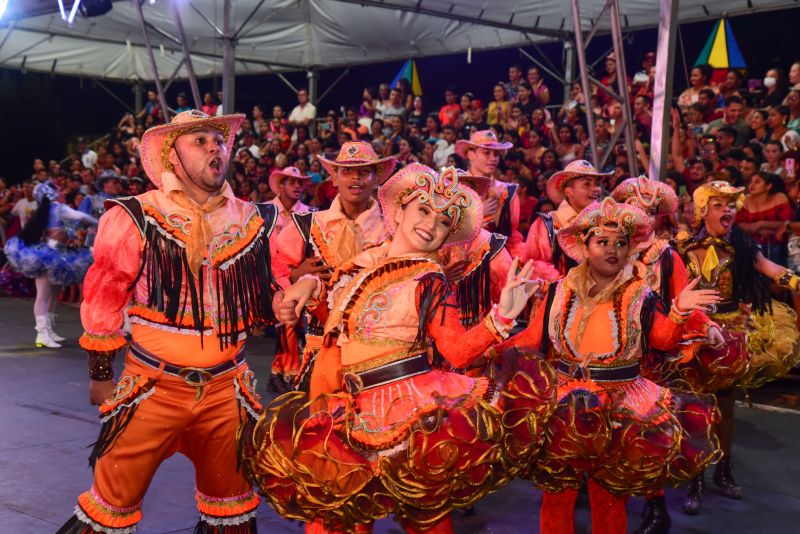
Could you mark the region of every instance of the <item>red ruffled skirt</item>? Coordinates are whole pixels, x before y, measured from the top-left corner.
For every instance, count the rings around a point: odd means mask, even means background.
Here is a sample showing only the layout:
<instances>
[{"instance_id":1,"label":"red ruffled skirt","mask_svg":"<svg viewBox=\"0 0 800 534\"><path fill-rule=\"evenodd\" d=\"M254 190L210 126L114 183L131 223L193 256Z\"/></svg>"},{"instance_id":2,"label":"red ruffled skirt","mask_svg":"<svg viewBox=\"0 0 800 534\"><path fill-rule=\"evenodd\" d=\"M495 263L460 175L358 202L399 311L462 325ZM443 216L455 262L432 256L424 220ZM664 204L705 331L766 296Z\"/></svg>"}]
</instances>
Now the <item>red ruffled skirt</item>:
<instances>
[{"instance_id":1,"label":"red ruffled skirt","mask_svg":"<svg viewBox=\"0 0 800 534\"><path fill-rule=\"evenodd\" d=\"M472 378L438 370L362 392L354 397L343 393L326 396L327 410L311 413L309 399L302 391L285 394L268 405L255 428L244 428L240 439L244 472L282 516L309 522L321 520L330 529L345 529L390 515L404 525L424 529L439 522L455 508L467 507L530 468L543 443L543 426L556 404L556 378L549 364L535 357L519 357L515 368L497 379L497 392L486 378Z\"/></svg>"},{"instance_id":2,"label":"red ruffled skirt","mask_svg":"<svg viewBox=\"0 0 800 534\"><path fill-rule=\"evenodd\" d=\"M530 477L534 483L546 491L553 492L579 488L583 483L585 474L615 495L641 494L660 489L666 484L677 484L690 479L719 457L719 446L713 427L717 411L713 402L692 395L675 393L642 377L630 381L600 384L591 380L575 379L559 372L558 404L546 427L543 451Z\"/></svg>"}]
</instances>

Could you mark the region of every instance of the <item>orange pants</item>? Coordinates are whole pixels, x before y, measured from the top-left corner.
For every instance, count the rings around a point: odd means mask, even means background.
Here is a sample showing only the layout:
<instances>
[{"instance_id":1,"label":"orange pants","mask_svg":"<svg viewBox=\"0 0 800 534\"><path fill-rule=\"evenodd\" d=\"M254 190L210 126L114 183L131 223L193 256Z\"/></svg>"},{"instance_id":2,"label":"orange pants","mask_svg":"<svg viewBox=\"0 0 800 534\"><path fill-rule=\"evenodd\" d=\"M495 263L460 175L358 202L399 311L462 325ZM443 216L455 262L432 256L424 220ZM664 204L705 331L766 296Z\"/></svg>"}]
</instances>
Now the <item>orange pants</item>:
<instances>
[{"instance_id":1,"label":"orange pants","mask_svg":"<svg viewBox=\"0 0 800 534\"><path fill-rule=\"evenodd\" d=\"M276 351L271 370L272 374L291 377L297 376L300 366L299 338L296 327L288 327L285 325L280 325L277 329L279 338L276 347Z\"/></svg>"},{"instance_id":2,"label":"orange pants","mask_svg":"<svg viewBox=\"0 0 800 534\"><path fill-rule=\"evenodd\" d=\"M588 491L590 500L592 523L591 534L625 534L627 529L626 497L617 497L589 478L588 483ZM543 492L543 498L540 517L540 534L574 534L574 507L578 494L578 490L569 489L558 493Z\"/></svg>"},{"instance_id":3,"label":"orange pants","mask_svg":"<svg viewBox=\"0 0 800 534\"><path fill-rule=\"evenodd\" d=\"M195 466L197 506L203 521L212 525L247 523L253 516L260 500L237 468L237 430L242 419L248 416L241 399L252 393L245 380L246 364L217 377L203 387L198 396L198 388L187 384L180 378L160 373L129 355L122 376L153 378L156 384L144 395L128 394L119 386L125 382L121 378L113 400L121 401L120 406L136 406L132 418L113 444L96 462L92 489L79 496L78 518L96 526L120 529L135 525L141 518L141 502L156 470L162 462L177 452L189 458Z\"/></svg>"}]
</instances>

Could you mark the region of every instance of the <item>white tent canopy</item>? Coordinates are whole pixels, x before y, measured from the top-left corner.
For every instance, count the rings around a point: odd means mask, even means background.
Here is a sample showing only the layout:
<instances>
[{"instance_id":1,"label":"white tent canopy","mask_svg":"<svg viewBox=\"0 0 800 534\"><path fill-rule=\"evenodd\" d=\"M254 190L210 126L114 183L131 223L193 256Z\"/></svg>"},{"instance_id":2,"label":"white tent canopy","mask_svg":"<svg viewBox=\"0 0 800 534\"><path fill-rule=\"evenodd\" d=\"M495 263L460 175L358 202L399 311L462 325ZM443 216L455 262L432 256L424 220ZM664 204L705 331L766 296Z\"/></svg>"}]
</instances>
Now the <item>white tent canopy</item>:
<instances>
[{"instance_id":1,"label":"white tent canopy","mask_svg":"<svg viewBox=\"0 0 800 534\"><path fill-rule=\"evenodd\" d=\"M236 50L235 74L252 74L364 64L474 50L524 46L533 42L567 39L572 29L570 2L563 0L237 0L232 3L232 25ZM116 1L110 13L94 18L77 17L73 26L69 28L58 12L3 22L0 28L0 67L121 81L153 81L153 73L148 58L134 0ZM180 67L183 56L170 2L177 1L197 77L219 76L223 70L222 50L223 0L156 0L154 4L145 1L142 6L160 77L165 78L176 70L180 79L188 76L185 66ZM679 15L680 22L794 6L793 0L682 0ZM655 26L659 19L660 0L619 0L624 30ZM604 0L580 0L582 23L587 30L605 5Z\"/></svg>"}]
</instances>

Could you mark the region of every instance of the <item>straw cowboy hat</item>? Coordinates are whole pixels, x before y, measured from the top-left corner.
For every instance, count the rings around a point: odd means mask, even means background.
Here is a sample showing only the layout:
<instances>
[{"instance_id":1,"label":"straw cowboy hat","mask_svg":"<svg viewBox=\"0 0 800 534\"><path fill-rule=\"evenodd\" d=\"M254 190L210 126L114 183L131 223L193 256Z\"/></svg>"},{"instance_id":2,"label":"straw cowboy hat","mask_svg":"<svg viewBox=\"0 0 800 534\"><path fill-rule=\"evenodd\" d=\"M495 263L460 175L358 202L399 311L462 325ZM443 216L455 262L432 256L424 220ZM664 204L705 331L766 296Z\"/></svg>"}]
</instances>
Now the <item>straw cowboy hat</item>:
<instances>
[{"instance_id":1,"label":"straw cowboy hat","mask_svg":"<svg viewBox=\"0 0 800 534\"><path fill-rule=\"evenodd\" d=\"M354 168L372 166L376 167L375 173L378 185L384 183L389 177L397 164L396 158L392 157L379 158L370 143L358 141L350 141L343 144L335 160L331 160L320 155L316 155L323 166L332 175L337 168Z\"/></svg>"},{"instance_id":2,"label":"straw cowboy hat","mask_svg":"<svg viewBox=\"0 0 800 534\"><path fill-rule=\"evenodd\" d=\"M456 154L463 158L466 158L466 153L469 149L478 148L484 148L497 151L505 151L513 147L513 143L507 142L499 142L494 131L490 130L480 130L472 134L469 140L460 140L456 142L455 147Z\"/></svg>"},{"instance_id":3,"label":"straw cowboy hat","mask_svg":"<svg viewBox=\"0 0 800 534\"><path fill-rule=\"evenodd\" d=\"M297 167L291 166L272 172L269 177L269 186L272 192L277 196L280 194L279 187L283 178L294 178L302 181L306 181L310 180L310 176L304 175L302 173Z\"/></svg>"},{"instance_id":4,"label":"straw cowboy hat","mask_svg":"<svg viewBox=\"0 0 800 534\"><path fill-rule=\"evenodd\" d=\"M745 187L735 187L725 181L718 180L705 183L698 187L693 194L693 200L696 218L701 219L706 213L709 200L713 197L721 197L733 200L736 204L736 210L741 209L744 203L745 196L744 191Z\"/></svg>"},{"instance_id":5,"label":"straw cowboy hat","mask_svg":"<svg viewBox=\"0 0 800 534\"><path fill-rule=\"evenodd\" d=\"M397 230L396 214L405 205L415 199L431 207L435 211L449 215L453 220L450 232L442 247L446 247L468 243L476 238L481 228L483 212L481 200L475 192L459 183L458 173L454 167L443 169L441 173L436 173L433 169L418 163L412 163L394 174L378 191L378 198L384 214L384 221L387 228L393 236Z\"/></svg>"},{"instance_id":6,"label":"straw cowboy hat","mask_svg":"<svg viewBox=\"0 0 800 534\"><path fill-rule=\"evenodd\" d=\"M217 116L212 117L198 110L187 110L174 116L170 123L153 127L149 129L143 134L140 149L141 158L143 167L148 177L156 187L161 188L163 182L162 177L163 172L174 173L174 169L168 158L170 149L174 146L175 140L182 135L199 129L208 128L217 130L221 132L225 141L228 155L231 155L236 135L241 124L245 119L245 115L241 114Z\"/></svg>"},{"instance_id":7,"label":"straw cowboy hat","mask_svg":"<svg viewBox=\"0 0 800 534\"><path fill-rule=\"evenodd\" d=\"M630 239L629 254L634 253L640 244L648 237L652 230L649 218L646 213L632 204L624 203L617 203L612 197L605 197L601 203L595 202L589 205L577 215L570 225L559 231L558 236L559 243L563 251L571 258L579 263L586 259L587 253L586 242L591 235L600 235L607 231L619 231Z\"/></svg>"},{"instance_id":8,"label":"straw cowboy hat","mask_svg":"<svg viewBox=\"0 0 800 534\"><path fill-rule=\"evenodd\" d=\"M564 201L564 189L570 180L577 177L587 176L592 177L605 177L610 176L613 172L606 173L598 172L590 162L585 160L575 160L567 165L563 170L555 173L548 179L547 186L547 196L557 205Z\"/></svg>"}]
</instances>

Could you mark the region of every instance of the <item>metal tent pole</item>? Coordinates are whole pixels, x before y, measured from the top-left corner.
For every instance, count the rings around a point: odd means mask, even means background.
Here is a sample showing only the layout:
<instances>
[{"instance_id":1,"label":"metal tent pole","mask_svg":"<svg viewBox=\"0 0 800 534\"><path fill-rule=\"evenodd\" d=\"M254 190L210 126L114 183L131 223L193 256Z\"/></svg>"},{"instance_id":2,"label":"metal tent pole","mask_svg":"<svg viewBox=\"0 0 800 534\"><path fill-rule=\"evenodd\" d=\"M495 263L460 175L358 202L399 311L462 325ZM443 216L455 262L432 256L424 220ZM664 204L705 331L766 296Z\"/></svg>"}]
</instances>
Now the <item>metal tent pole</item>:
<instances>
[{"instance_id":1,"label":"metal tent pole","mask_svg":"<svg viewBox=\"0 0 800 534\"><path fill-rule=\"evenodd\" d=\"M653 105L653 118L651 136L651 153L649 175L652 179L663 180L669 155L671 114L670 109L674 76L674 67L678 28L678 14L679 0L660 0L660 12Z\"/></svg>"},{"instance_id":2,"label":"metal tent pole","mask_svg":"<svg viewBox=\"0 0 800 534\"><path fill-rule=\"evenodd\" d=\"M189 49L189 45L187 41L179 10L179 1L171 2L175 20L176 27L184 57L184 61L187 71L189 81L195 105L195 109L201 109L202 105L202 100L199 91L198 85L193 66Z\"/></svg>"},{"instance_id":3,"label":"metal tent pole","mask_svg":"<svg viewBox=\"0 0 800 534\"><path fill-rule=\"evenodd\" d=\"M136 116L142 110L143 106L143 91L144 93L143 87L141 83L137 81L132 88L134 93L135 103L134 107Z\"/></svg>"},{"instance_id":4,"label":"metal tent pole","mask_svg":"<svg viewBox=\"0 0 800 534\"><path fill-rule=\"evenodd\" d=\"M627 147L629 172L631 177L638 176L637 154L635 147L635 137L629 89L627 82L627 76L618 0L610 0L610 13L612 36L616 58L616 74L619 90L620 101L622 108L625 132L625 142Z\"/></svg>"},{"instance_id":5,"label":"metal tent pole","mask_svg":"<svg viewBox=\"0 0 800 534\"><path fill-rule=\"evenodd\" d=\"M589 75L588 75L585 51L586 50L581 25L579 7L579 0L572 0L572 12L575 42L575 51L578 59L579 75L586 108L587 132L589 138L592 155L592 162L596 167L599 161L598 156L593 115L591 105L591 95Z\"/></svg>"},{"instance_id":6,"label":"metal tent pole","mask_svg":"<svg viewBox=\"0 0 800 534\"><path fill-rule=\"evenodd\" d=\"M564 48L563 54L564 60L564 103L569 100L571 93L571 88L575 78L575 48L574 43L566 39L563 44Z\"/></svg>"},{"instance_id":7,"label":"metal tent pole","mask_svg":"<svg viewBox=\"0 0 800 534\"><path fill-rule=\"evenodd\" d=\"M134 0L134 4L136 8L145 46L151 65L152 72L159 98L159 102L163 111L165 123L170 120L166 97L160 80L157 66L147 30L140 0Z\"/></svg>"},{"instance_id":8,"label":"metal tent pole","mask_svg":"<svg viewBox=\"0 0 800 534\"><path fill-rule=\"evenodd\" d=\"M223 40L223 74L222 79L223 101L223 110L225 114L231 114L235 112L235 44L233 21L232 20L232 0L224 0L223 31L222 42Z\"/></svg>"},{"instance_id":9,"label":"metal tent pole","mask_svg":"<svg viewBox=\"0 0 800 534\"><path fill-rule=\"evenodd\" d=\"M312 68L307 69L308 91L309 102L316 106L317 104L318 85L319 79L319 73ZM316 134L316 121L312 121L309 125L309 134L313 136Z\"/></svg>"}]
</instances>

